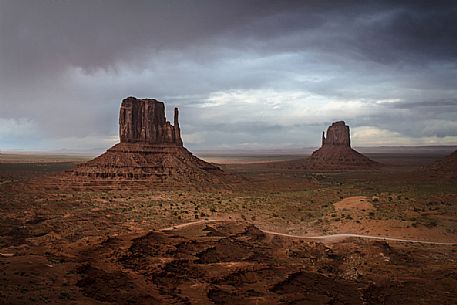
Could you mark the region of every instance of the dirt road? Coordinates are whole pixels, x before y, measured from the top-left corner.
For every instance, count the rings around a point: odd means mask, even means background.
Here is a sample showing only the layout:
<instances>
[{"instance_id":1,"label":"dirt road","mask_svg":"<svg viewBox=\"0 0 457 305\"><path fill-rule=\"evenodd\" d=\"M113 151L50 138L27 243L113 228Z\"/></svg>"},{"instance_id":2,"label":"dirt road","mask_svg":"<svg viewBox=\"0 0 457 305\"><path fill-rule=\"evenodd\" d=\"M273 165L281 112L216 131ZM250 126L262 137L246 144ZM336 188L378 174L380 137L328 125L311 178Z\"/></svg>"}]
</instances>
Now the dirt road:
<instances>
[{"instance_id":1,"label":"dirt road","mask_svg":"<svg viewBox=\"0 0 457 305\"><path fill-rule=\"evenodd\" d=\"M381 236L375 236L359 234L351 233L339 233L326 235L314 236L308 236L296 235L265 230L259 229L264 233L268 234L300 239L318 240L329 241L336 241L341 240L347 238L356 238L378 240L399 242L420 243L424 244L445 245L457 245L457 242L439 242L418 240L406 239L389 237ZM207 220L202 220L185 223L161 229L160 231L168 231L194 225L201 224L219 222L227 222L227 220L209 219Z\"/></svg>"}]
</instances>

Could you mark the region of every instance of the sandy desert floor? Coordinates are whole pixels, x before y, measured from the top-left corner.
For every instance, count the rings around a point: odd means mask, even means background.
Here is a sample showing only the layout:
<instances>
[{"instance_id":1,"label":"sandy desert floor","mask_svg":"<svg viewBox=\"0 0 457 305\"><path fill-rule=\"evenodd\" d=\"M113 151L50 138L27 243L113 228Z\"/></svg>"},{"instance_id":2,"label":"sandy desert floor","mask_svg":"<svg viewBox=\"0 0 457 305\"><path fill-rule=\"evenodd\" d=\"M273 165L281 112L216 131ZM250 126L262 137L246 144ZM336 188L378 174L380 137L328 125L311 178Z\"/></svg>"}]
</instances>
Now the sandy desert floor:
<instances>
[{"instance_id":1,"label":"sandy desert floor","mask_svg":"<svg viewBox=\"0 0 457 305\"><path fill-rule=\"evenodd\" d=\"M72 168L77 160L65 159L14 161L0 164L0 304L456 304L457 292L457 181L424 170L424 166L440 156L382 154L370 156L388 165L380 170L347 172L316 172L284 171L273 168L266 158L233 161L220 166L227 172L241 178L228 187L215 190L77 190L40 187L47 175ZM275 155L273 162L282 159Z\"/></svg>"}]
</instances>

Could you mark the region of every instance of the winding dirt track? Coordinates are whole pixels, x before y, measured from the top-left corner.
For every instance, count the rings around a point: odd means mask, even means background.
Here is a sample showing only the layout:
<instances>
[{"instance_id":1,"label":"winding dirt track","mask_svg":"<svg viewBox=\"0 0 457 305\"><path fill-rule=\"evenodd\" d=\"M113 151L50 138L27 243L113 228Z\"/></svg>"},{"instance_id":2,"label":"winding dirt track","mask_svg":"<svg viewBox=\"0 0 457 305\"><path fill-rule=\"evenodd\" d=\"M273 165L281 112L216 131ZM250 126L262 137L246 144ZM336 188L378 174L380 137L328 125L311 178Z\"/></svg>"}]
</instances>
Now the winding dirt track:
<instances>
[{"instance_id":1,"label":"winding dirt track","mask_svg":"<svg viewBox=\"0 0 457 305\"><path fill-rule=\"evenodd\" d=\"M380 236L375 236L358 234L348 233L341 233L325 235L317 236L303 236L277 232L260 229L263 232L267 234L287 237L291 238L304 239L314 240L335 241L353 237L356 238L378 240L399 242L420 243L424 244L445 245L457 245L457 242L438 242L417 240L405 239L388 237ZM160 231L169 231L186 227L194 225L201 224L219 222L228 222L225 220L208 219L210 220L202 220L185 223L161 229Z\"/></svg>"}]
</instances>

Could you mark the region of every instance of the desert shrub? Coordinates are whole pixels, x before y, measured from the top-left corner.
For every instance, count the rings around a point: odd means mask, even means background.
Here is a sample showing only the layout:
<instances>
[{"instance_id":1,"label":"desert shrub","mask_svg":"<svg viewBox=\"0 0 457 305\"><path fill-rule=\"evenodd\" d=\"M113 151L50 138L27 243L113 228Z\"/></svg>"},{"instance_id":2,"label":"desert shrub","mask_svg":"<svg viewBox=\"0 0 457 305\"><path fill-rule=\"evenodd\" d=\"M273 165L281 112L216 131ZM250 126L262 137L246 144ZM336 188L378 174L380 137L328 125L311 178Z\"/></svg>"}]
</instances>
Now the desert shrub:
<instances>
[{"instance_id":1,"label":"desert shrub","mask_svg":"<svg viewBox=\"0 0 457 305\"><path fill-rule=\"evenodd\" d=\"M71 295L67 292L61 292L59 295L59 299L63 299L61 300L68 299L66 300L71 299Z\"/></svg>"},{"instance_id":2,"label":"desert shrub","mask_svg":"<svg viewBox=\"0 0 457 305\"><path fill-rule=\"evenodd\" d=\"M428 219L428 221L424 223L425 226L429 228L436 227L438 224L437 220L433 219Z\"/></svg>"}]
</instances>

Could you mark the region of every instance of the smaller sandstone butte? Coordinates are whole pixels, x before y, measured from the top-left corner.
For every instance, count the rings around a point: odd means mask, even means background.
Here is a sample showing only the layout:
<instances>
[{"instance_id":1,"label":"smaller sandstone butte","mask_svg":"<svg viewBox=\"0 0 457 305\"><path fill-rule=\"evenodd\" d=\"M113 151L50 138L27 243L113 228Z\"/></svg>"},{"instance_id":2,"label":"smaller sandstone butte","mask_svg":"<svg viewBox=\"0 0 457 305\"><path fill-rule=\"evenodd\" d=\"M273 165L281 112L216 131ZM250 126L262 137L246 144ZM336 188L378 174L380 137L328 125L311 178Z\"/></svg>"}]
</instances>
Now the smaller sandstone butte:
<instances>
[{"instance_id":1,"label":"smaller sandstone butte","mask_svg":"<svg viewBox=\"0 0 457 305\"><path fill-rule=\"evenodd\" d=\"M366 169L375 168L381 165L351 148L350 141L350 133L349 126L346 125L344 121L338 121L329 126L326 133L322 135L322 144L321 148L315 151L305 162L306 169L328 170Z\"/></svg>"},{"instance_id":2,"label":"smaller sandstone butte","mask_svg":"<svg viewBox=\"0 0 457 305\"><path fill-rule=\"evenodd\" d=\"M344 121L339 121L333 123L322 136L322 146L317 150L308 158L304 160L296 160L277 163L280 168L292 169L319 170L346 170L369 169L378 168L381 164L371 160L365 156L351 148L350 141L350 133L349 126L346 125Z\"/></svg>"},{"instance_id":3,"label":"smaller sandstone butte","mask_svg":"<svg viewBox=\"0 0 457 305\"><path fill-rule=\"evenodd\" d=\"M137 99L132 96L122 100L119 117L119 128L120 142L109 149L105 153L94 159L80 165L65 175L68 181L74 186L110 188L116 188L137 186L160 189L187 186L202 188L208 187L212 188L224 183L224 174L219 168L192 155L183 145L179 123L179 113L176 107L174 113L174 125L167 121L165 115L165 104L154 99Z\"/></svg>"}]
</instances>

